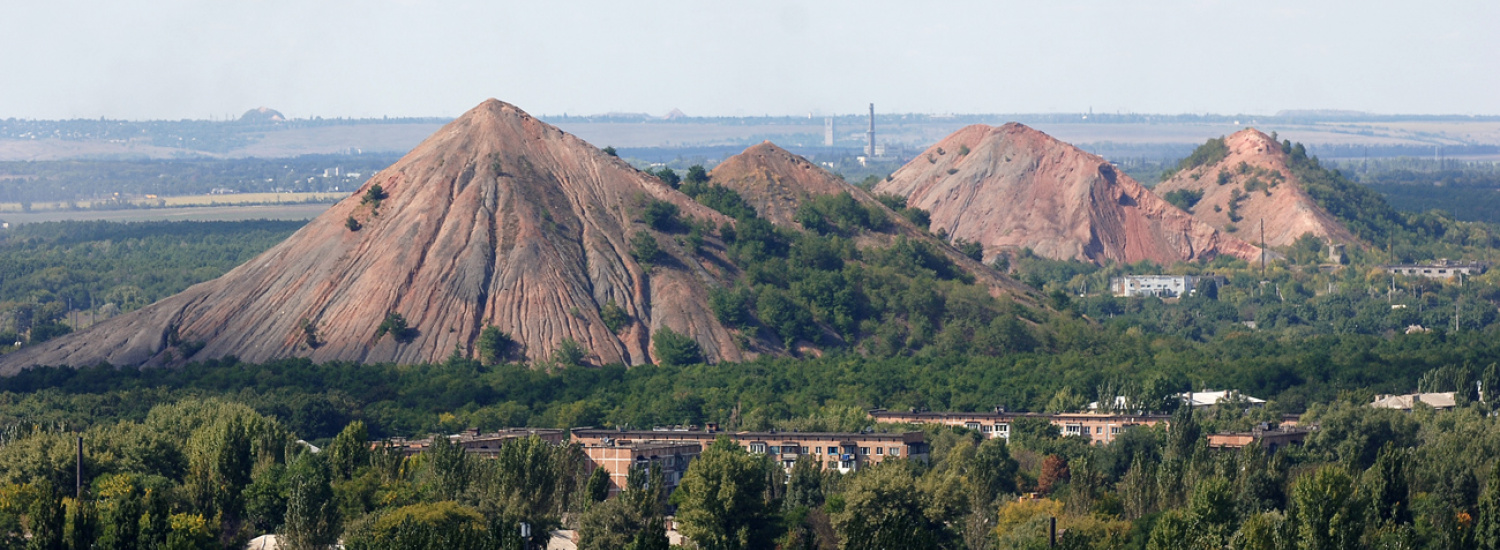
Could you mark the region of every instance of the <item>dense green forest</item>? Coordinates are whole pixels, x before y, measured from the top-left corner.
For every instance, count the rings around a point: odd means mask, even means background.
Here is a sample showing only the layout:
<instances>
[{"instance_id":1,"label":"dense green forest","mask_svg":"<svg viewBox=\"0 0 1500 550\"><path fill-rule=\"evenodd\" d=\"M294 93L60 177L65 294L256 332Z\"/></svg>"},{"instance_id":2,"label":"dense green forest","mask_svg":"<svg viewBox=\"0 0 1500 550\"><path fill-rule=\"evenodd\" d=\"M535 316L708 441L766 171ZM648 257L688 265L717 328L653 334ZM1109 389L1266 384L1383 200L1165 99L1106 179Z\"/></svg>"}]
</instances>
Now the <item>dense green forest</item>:
<instances>
[{"instance_id":1,"label":"dense green forest","mask_svg":"<svg viewBox=\"0 0 1500 550\"><path fill-rule=\"evenodd\" d=\"M1404 212L1440 211L1458 220L1500 223L1500 162L1473 162L1437 161L1421 159L1378 159L1371 161L1339 163L1340 168L1347 171L1361 183L1382 194L1393 207Z\"/></svg>"},{"instance_id":2,"label":"dense green forest","mask_svg":"<svg viewBox=\"0 0 1500 550\"><path fill-rule=\"evenodd\" d=\"M342 426L320 413L330 438L318 453L295 439L305 435L240 401L259 402L243 391L202 399L184 391L153 407L128 398L138 413L115 414L106 403L93 402L94 423L20 423L7 432L0 459L0 545L55 548L236 548L258 533L276 532L292 548L325 548L339 539L349 548L521 548L518 524L532 525L536 543L553 527L576 528L584 548L666 548L665 514L674 513L678 530L702 548L1044 548L1049 518L1057 518L1064 548L1337 548L1495 548L1500 530L1500 472L1491 459L1500 449L1500 425L1477 393L1459 391L1460 408L1442 413L1423 407L1411 413L1367 407L1369 392L1348 392L1309 408L1299 421L1319 426L1303 444L1270 452L1253 444L1239 451L1208 448L1206 434L1281 421L1280 408L1252 409L1237 401L1198 411L1181 406L1166 426L1129 428L1108 446L1093 446L1083 437L1062 437L1045 420L1015 422L1010 443L958 428L925 427L931 454L924 460L889 460L848 475L822 471L805 455L790 469L721 438L692 463L669 499L659 469L636 469L620 494L609 500L604 476L586 475L578 447L549 445L534 437L505 444L495 459L478 458L438 437L425 453L407 458L387 447L366 444L374 434L358 419ZM780 424L784 429L904 429L900 426L871 426L861 409L825 409ZM1444 367L1422 376L1429 389L1475 377L1500 384L1500 369L1492 366L1478 373ZM73 465L75 433L82 440L83 499L65 497L77 479ZM641 396L646 388L612 387L613 394ZM244 365L219 366L220 373L242 373ZM736 404L758 398L742 390Z\"/></svg>"},{"instance_id":3,"label":"dense green forest","mask_svg":"<svg viewBox=\"0 0 1500 550\"><path fill-rule=\"evenodd\" d=\"M286 238L305 221L258 221L234 222L148 222L126 223L73 221L21 225L0 232L0 349L17 340L16 335L43 326L43 334L30 334L37 341L66 328L59 323L77 326L135 309L178 292L196 283L215 278Z\"/></svg>"}]
</instances>

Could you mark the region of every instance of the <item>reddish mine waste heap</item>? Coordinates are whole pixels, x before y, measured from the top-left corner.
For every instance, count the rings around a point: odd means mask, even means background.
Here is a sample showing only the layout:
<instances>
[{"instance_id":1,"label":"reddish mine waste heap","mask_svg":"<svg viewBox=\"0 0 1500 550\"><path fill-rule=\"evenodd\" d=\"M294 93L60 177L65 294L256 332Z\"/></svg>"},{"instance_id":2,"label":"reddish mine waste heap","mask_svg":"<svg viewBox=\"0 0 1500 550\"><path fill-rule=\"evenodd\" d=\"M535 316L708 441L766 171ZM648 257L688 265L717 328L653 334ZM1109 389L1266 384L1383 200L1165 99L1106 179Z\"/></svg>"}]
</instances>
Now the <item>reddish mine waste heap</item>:
<instances>
[{"instance_id":1,"label":"reddish mine waste heap","mask_svg":"<svg viewBox=\"0 0 1500 550\"><path fill-rule=\"evenodd\" d=\"M486 327L496 327L516 341L515 358L545 358L569 339L588 351L593 364L652 362L651 337L664 327L695 339L707 361L744 360L763 348L757 340L739 344L708 307L708 289L731 283L739 275L712 234L695 250L641 221L643 209L657 201L674 204L683 219L719 227L730 219L699 204L650 175L506 103L489 99L439 130L395 164L375 175L354 195L338 203L283 242L228 273L159 302L84 330L0 358L0 374L12 374L31 365L163 365L230 356L253 362L289 357L370 362L438 362L454 354L476 357L478 337ZM645 263L632 256L632 239L642 232L655 238L661 251ZM601 312L607 309L627 321L607 326ZM406 330L390 330L394 313L406 321Z\"/></svg>"},{"instance_id":2,"label":"reddish mine waste heap","mask_svg":"<svg viewBox=\"0 0 1500 550\"><path fill-rule=\"evenodd\" d=\"M875 191L906 197L908 205L930 211L932 231L943 230L954 238L982 244L986 261L1005 251L1028 248L1043 257L1101 262L1134 263L1147 260L1163 265L1227 255L1249 260L1259 257L1259 248L1212 227L1165 201L1103 159L1026 126L1014 122L998 127L971 125L948 136L876 186Z\"/></svg>"}]
</instances>

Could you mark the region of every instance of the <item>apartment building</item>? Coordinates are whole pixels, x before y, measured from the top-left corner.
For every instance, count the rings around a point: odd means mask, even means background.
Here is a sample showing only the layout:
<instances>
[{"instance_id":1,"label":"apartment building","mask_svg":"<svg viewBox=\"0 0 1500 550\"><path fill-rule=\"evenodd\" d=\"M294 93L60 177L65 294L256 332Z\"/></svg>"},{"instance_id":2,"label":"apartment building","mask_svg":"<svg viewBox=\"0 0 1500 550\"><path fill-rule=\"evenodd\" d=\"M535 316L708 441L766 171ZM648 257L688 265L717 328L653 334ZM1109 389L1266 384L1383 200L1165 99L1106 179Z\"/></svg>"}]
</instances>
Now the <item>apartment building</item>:
<instances>
[{"instance_id":1,"label":"apartment building","mask_svg":"<svg viewBox=\"0 0 1500 550\"><path fill-rule=\"evenodd\" d=\"M1227 432L1210 434L1207 438L1209 448L1226 449L1241 449L1253 443L1258 445L1269 453L1273 453L1292 445L1301 445L1313 428L1281 425L1273 428L1266 424L1262 424L1248 432Z\"/></svg>"},{"instance_id":2,"label":"apartment building","mask_svg":"<svg viewBox=\"0 0 1500 550\"><path fill-rule=\"evenodd\" d=\"M698 430L618 430L585 428L572 430L573 440L587 447L598 445L629 443L640 441L665 442L693 442L707 448L719 437L727 437L751 453L770 455L789 470L800 456L811 456L823 469L848 472L889 459L912 459L925 460L928 456L928 449L923 432L887 433L748 432L725 432L712 429Z\"/></svg>"},{"instance_id":3,"label":"apartment building","mask_svg":"<svg viewBox=\"0 0 1500 550\"><path fill-rule=\"evenodd\" d=\"M1057 414L1017 413L998 410L991 412L940 412L922 411L896 412L877 409L868 414L877 421L886 423L935 424L964 427L980 433L989 438L1010 438L1012 423L1021 418L1036 418L1045 420L1057 428L1060 434L1067 436L1087 436L1095 446L1106 444L1117 438L1125 429L1135 426L1153 426L1159 422L1166 422L1171 417L1164 415L1138 415L1098 413L1063 413Z\"/></svg>"},{"instance_id":4,"label":"apartment building","mask_svg":"<svg viewBox=\"0 0 1500 550\"><path fill-rule=\"evenodd\" d=\"M536 436L548 443L559 444L566 442L569 434L562 429L507 428L485 434L476 428L462 433L446 436L450 441L472 454L493 458L505 442ZM408 456L418 454L430 448L434 438L418 439L394 438L373 444L390 444Z\"/></svg>"},{"instance_id":5,"label":"apartment building","mask_svg":"<svg viewBox=\"0 0 1500 550\"><path fill-rule=\"evenodd\" d=\"M630 470L634 468L648 468L654 464L659 465L662 471L664 485L668 494L675 490L691 462L701 454L704 445L696 442L610 439L596 444L583 444L582 449L587 459L587 469L590 476L595 469L603 468L609 475L609 496L613 497L626 487Z\"/></svg>"}]
</instances>

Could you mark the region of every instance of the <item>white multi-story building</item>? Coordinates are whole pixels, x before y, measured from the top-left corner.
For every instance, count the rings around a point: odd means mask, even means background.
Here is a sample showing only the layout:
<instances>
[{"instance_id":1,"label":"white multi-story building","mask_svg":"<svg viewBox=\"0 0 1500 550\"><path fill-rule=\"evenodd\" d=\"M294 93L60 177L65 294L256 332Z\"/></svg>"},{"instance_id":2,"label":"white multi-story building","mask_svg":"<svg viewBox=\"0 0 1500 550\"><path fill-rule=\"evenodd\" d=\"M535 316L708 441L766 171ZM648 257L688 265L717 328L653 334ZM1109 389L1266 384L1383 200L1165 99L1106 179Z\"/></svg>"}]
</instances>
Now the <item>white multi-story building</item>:
<instances>
[{"instance_id":1,"label":"white multi-story building","mask_svg":"<svg viewBox=\"0 0 1500 550\"><path fill-rule=\"evenodd\" d=\"M1111 278L1110 285L1113 295L1121 297L1136 297L1153 296L1163 298L1173 298L1194 295L1203 280L1214 278L1188 275L1131 275L1120 277Z\"/></svg>"}]
</instances>

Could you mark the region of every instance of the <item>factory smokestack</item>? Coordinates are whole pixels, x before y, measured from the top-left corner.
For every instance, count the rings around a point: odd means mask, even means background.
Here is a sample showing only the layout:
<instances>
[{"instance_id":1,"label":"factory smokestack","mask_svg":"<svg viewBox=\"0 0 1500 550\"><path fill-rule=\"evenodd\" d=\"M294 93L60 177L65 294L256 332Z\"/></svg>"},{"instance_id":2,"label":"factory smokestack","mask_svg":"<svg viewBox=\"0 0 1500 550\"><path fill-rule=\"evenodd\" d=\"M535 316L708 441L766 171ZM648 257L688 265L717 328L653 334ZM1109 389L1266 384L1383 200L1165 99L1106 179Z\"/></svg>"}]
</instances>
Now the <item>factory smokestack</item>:
<instances>
[{"instance_id":1,"label":"factory smokestack","mask_svg":"<svg viewBox=\"0 0 1500 550\"><path fill-rule=\"evenodd\" d=\"M867 157L874 157L876 153L875 122L874 106L872 102L869 105L869 128L867 134L868 143L865 152Z\"/></svg>"}]
</instances>

